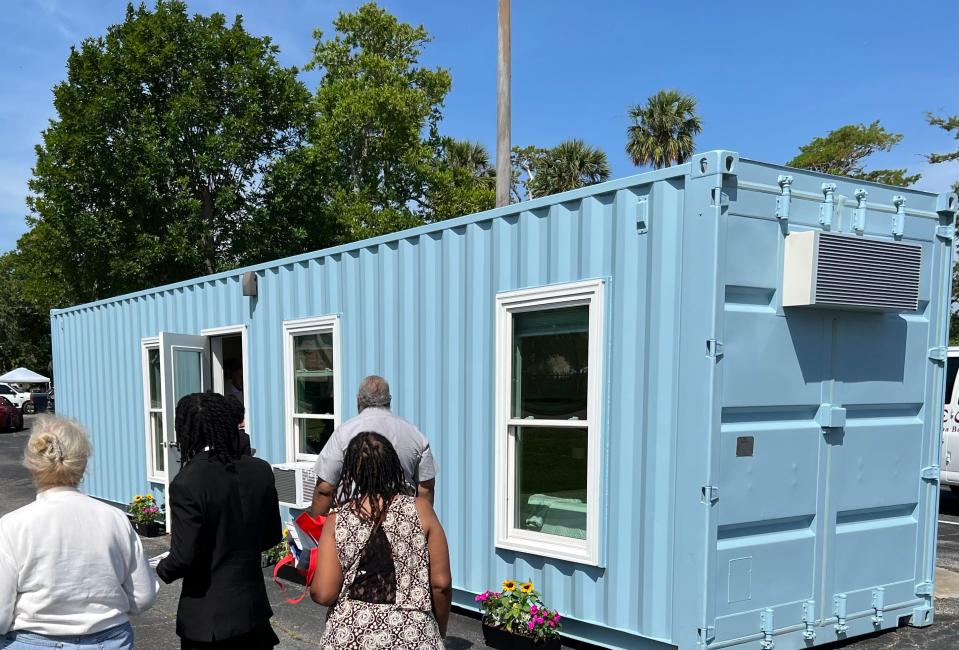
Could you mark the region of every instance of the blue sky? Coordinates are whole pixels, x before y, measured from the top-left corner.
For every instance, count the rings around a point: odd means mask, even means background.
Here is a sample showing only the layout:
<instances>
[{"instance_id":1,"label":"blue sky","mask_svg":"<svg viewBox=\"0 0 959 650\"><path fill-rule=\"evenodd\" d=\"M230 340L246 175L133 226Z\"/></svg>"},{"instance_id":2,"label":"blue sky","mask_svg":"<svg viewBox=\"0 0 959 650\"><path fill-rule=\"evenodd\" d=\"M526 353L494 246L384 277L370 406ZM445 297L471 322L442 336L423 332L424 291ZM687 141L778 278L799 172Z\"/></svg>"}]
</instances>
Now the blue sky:
<instances>
[{"instance_id":1,"label":"blue sky","mask_svg":"<svg viewBox=\"0 0 959 650\"><path fill-rule=\"evenodd\" d=\"M924 175L917 188L944 192L959 173L959 166L928 165L921 154L955 148L955 141L925 123L924 112L956 112L959 101L957 66L957 6L954 0L893 1L720 2L513 0L513 143L546 146L577 136L608 152L614 177L637 172L624 153L627 108L662 88L676 88L696 96L705 127L696 149L728 148L750 158L783 163L796 154L798 146L843 124L876 120L906 138L893 152L875 156L871 167L905 167ZM63 78L70 46L122 19L126 2L114 0L26 0L4 4L0 25L0 251L10 250L24 230L26 186L34 159L34 147L53 113L51 88ZM445 105L444 133L485 143L492 151L495 140L496 0L384 0L381 4L405 21L425 25L434 38L422 60L451 69L454 85ZM301 67L309 59L314 27L329 33L333 16L360 3L319 0L190 0L191 12L242 14L251 33L273 36L285 64ZM304 73L303 80L312 88L318 76Z\"/></svg>"}]
</instances>

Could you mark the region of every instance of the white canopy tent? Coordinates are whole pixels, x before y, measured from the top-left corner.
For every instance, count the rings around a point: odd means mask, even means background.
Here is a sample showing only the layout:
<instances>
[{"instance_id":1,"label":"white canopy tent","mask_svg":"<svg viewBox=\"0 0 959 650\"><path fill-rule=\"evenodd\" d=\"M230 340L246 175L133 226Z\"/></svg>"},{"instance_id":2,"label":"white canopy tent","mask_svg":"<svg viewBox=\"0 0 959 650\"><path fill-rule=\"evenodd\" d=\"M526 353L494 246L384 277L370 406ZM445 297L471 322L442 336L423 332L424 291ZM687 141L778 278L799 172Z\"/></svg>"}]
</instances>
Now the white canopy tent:
<instances>
[{"instance_id":1,"label":"white canopy tent","mask_svg":"<svg viewBox=\"0 0 959 650\"><path fill-rule=\"evenodd\" d=\"M20 384L49 383L50 379L47 377L34 372L26 368L20 367L6 373L0 376L0 382Z\"/></svg>"}]
</instances>

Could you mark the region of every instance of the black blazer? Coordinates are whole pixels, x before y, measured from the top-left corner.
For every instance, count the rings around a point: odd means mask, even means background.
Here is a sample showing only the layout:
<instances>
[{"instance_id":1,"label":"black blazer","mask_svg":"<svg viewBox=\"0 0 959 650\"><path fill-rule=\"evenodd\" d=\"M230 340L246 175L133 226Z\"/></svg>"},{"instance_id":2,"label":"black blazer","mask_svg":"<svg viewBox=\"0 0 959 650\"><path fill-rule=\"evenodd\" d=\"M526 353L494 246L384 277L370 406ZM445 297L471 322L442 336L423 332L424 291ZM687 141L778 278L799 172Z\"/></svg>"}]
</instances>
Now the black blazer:
<instances>
[{"instance_id":1,"label":"black blazer","mask_svg":"<svg viewBox=\"0 0 959 650\"><path fill-rule=\"evenodd\" d=\"M268 600L261 565L261 553L277 544L282 538L278 499L270 465L263 460L243 455L230 468L210 456L209 452L202 452L181 469L170 485L170 503L173 527L170 554L159 563L156 573L166 584L183 577L183 582L177 615L176 633L181 637L196 641L225 640L250 631L268 621L273 613Z\"/></svg>"}]
</instances>

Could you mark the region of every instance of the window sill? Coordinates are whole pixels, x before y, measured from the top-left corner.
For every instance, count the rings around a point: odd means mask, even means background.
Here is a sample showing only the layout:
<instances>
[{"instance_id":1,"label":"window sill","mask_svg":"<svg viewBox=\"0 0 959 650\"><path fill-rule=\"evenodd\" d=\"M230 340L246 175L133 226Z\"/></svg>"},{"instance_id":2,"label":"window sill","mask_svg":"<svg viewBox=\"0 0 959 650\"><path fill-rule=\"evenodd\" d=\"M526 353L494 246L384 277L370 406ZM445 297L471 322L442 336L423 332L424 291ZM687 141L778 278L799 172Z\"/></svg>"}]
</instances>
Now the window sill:
<instances>
[{"instance_id":1,"label":"window sill","mask_svg":"<svg viewBox=\"0 0 959 650\"><path fill-rule=\"evenodd\" d=\"M529 554L547 558L566 561L589 566L600 567L598 552L584 541L580 543L570 543L558 536L532 533L520 534L514 531L509 537L498 539L495 546L499 549Z\"/></svg>"}]
</instances>

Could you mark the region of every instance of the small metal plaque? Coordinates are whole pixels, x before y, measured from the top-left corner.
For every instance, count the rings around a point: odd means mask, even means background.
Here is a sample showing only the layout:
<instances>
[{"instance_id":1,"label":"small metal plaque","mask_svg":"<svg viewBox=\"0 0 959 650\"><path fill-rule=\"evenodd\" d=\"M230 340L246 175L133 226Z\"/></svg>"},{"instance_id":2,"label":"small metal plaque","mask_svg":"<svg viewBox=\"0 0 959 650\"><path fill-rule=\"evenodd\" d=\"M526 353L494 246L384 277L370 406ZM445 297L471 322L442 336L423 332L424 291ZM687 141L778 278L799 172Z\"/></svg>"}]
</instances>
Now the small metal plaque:
<instances>
[{"instance_id":1,"label":"small metal plaque","mask_svg":"<svg viewBox=\"0 0 959 650\"><path fill-rule=\"evenodd\" d=\"M736 457L749 457L753 456L754 448L754 436L743 436L737 437L736 448Z\"/></svg>"}]
</instances>

